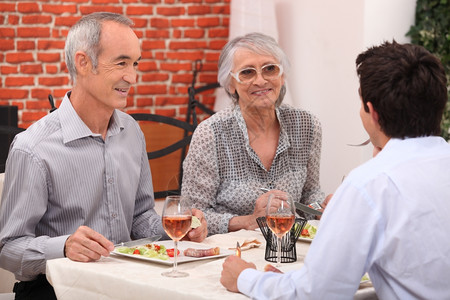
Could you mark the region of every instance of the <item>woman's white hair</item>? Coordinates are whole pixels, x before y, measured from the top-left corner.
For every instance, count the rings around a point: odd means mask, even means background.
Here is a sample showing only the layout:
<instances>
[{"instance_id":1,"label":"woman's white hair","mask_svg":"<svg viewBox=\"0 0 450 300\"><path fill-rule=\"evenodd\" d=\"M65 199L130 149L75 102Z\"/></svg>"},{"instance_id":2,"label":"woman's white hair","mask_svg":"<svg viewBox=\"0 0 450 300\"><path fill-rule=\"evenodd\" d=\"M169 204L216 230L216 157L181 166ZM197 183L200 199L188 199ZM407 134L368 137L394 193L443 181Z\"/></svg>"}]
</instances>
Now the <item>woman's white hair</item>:
<instances>
[{"instance_id":1,"label":"woman's white hair","mask_svg":"<svg viewBox=\"0 0 450 300\"><path fill-rule=\"evenodd\" d=\"M78 51L83 51L87 54L91 61L93 66L93 69L96 70L98 63L98 57L101 51L100 44L100 40L103 22L107 21L111 21L132 27L133 23L130 19L122 15L108 12L96 12L83 17L71 28L66 39L65 50L65 59L71 80L75 85L76 81L77 71L75 65L75 53Z\"/></svg>"},{"instance_id":2,"label":"woman's white hair","mask_svg":"<svg viewBox=\"0 0 450 300\"><path fill-rule=\"evenodd\" d=\"M278 44L275 39L265 34L255 32L240 36L229 41L223 48L219 58L218 67L218 81L236 105L239 98L237 93L232 94L229 89L231 81L231 77L230 73L233 69L234 55L239 48L246 48L258 54L265 55L271 55L283 66L283 76L286 76L290 68L290 64L287 56ZM284 84L280 90L280 94L276 102L276 106L279 106L282 102L286 92L286 88Z\"/></svg>"}]
</instances>

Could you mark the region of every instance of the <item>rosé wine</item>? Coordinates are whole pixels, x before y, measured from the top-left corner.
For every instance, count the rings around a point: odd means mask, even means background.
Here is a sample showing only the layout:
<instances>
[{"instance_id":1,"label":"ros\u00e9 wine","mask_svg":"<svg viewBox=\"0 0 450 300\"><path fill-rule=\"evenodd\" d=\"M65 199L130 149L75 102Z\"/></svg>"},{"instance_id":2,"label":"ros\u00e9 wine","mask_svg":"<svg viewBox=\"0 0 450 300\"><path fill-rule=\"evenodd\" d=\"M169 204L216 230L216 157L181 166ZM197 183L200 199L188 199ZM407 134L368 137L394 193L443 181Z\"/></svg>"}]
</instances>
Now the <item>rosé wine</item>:
<instances>
[{"instance_id":1,"label":"ros\u00e9 wine","mask_svg":"<svg viewBox=\"0 0 450 300\"><path fill-rule=\"evenodd\" d=\"M273 233L279 237L281 237L289 231L292 227L294 223L295 219L294 215L269 215L267 216L266 217L266 221L268 226L272 231Z\"/></svg>"},{"instance_id":2,"label":"ros\u00e9 wine","mask_svg":"<svg viewBox=\"0 0 450 300\"><path fill-rule=\"evenodd\" d=\"M187 215L176 215L174 216L163 216L162 221L163 227L168 235L170 236L172 240L179 240L184 237L189 230L191 226L191 216Z\"/></svg>"}]
</instances>

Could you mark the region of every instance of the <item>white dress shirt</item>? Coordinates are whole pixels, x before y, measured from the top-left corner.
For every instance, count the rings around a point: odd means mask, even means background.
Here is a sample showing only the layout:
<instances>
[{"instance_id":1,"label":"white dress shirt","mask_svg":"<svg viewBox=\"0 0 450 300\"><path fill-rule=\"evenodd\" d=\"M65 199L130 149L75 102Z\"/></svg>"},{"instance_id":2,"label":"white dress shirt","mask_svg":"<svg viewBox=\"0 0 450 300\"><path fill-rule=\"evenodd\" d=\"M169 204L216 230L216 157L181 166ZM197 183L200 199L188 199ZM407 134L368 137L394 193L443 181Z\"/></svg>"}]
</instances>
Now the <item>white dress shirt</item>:
<instances>
[{"instance_id":1,"label":"white dress shirt","mask_svg":"<svg viewBox=\"0 0 450 300\"><path fill-rule=\"evenodd\" d=\"M352 299L359 285L360 280L364 273L368 272L379 299L450 299L450 145L440 137L423 137L401 140L392 138L377 156L351 172L330 201L322 218L318 232L309 250L303 267L284 276L272 273L263 273L250 269L243 271L238 279L238 287L240 291L256 299Z\"/></svg>"},{"instance_id":2,"label":"white dress shirt","mask_svg":"<svg viewBox=\"0 0 450 300\"><path fill-rule=\"evenodd\" d=\"M86 225L116 243L163 233L160 216L153 210L154 204L152 182L143 133L132 117L117 110L113 114L105 140L98 134L92 133L75 112L67 95L66 95L59 109L36 122L24 132L17 135L11 147L6 166L5 179L0 212L0 267L15 273L16 279L25 281L34 279L39 273L45 273L45 263L48 259L64 257L64 245L68 236L76 231L80 225Z\"/></svg>"}]
</instances>

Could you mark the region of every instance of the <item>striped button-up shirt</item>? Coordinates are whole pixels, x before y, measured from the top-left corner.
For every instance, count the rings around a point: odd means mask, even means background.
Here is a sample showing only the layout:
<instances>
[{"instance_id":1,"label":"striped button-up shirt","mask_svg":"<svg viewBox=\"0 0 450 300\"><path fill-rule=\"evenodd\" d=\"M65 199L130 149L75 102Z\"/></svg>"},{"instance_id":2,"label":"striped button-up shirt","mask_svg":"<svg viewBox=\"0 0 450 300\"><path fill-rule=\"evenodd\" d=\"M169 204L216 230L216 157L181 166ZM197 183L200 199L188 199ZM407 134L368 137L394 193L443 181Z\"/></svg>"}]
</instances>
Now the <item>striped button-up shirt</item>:
<instances>
[{"instance_id":1,"label":"striped button-up shirt","mask_svg":"<svg viewBox=\"0 0 450 300\"><path fill-rule=\"evenodd\" d=\"M100 233L114 243L127 241L157 234L164 234L160 218L155 211L151 175L147 157L144 136L137 123L129 115L117 110L113 113L105 140L100 134L94 134L79 117L72 106L67 94L59 109L38 121L16 137L11 147L7 162L0 214L0 267L13 272L18 280L31 280L41 273L45 273L45 263L47 259L63 257L65 240L81 225L85 225Z\"/></svg>"}]
</instances>

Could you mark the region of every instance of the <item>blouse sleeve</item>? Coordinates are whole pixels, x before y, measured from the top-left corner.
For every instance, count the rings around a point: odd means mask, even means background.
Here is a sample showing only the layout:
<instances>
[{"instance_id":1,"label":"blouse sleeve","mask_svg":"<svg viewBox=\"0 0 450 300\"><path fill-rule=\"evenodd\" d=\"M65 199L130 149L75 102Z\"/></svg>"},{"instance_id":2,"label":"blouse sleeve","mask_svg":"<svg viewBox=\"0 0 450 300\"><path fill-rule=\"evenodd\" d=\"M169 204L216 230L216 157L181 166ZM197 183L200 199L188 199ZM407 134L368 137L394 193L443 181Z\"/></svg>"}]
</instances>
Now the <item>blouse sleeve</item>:
<instances>
[{"instance_id":1,"label":"blouse sleeve","mask_svg":"<svg viewBox=\"0 0 450 300\"><path fill-rule=\"evenodd\" d=\"M216 199L220 183L220 177L219 173L217 151L214 133L211 127L205 122L199 125L193 135L188 154L183 164L182 196L186 196L188 204L192 207L202 210L208 223L208 233L211 234L228 232L228 223L232 215L228 214L224 214L216 211Z\"/></svg>"},{"instance_id":2,"label":"blouse sleeve","mask_svg":"<svg viewBox=\"0 0 450 300\"><path fill-rule=\"evenodd\" d=\"M312 138L310 148L309 157L307 165L307 176L302 194L301 203L309 204L317 201L321 204L325 198L320 186L320 160L321 156L322 134L321 125L319 120L315 116L311 115L311 124Z\"/></svg>"},{"instance_id":3,"label":"blouse sleeve","mask_svg":"<svg viewBox=\"0 0 450 300\"><path fill-rule=\"evenodd\" d=\"M220 214L215 212L215 201L220 182L217 157L216 145L212 128L206 122L200 124L195 131L190 145L188 154L183 163L183 177L181 194L186 197L187 201L190 206L202 210L208 223L208 234L217 233L219 227L224 227L218 223L223 222ZM225 223L226 229L228 229L228 222Z\"/></svg>"}]
</instances>

